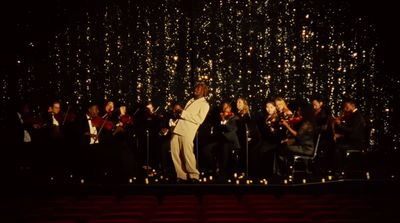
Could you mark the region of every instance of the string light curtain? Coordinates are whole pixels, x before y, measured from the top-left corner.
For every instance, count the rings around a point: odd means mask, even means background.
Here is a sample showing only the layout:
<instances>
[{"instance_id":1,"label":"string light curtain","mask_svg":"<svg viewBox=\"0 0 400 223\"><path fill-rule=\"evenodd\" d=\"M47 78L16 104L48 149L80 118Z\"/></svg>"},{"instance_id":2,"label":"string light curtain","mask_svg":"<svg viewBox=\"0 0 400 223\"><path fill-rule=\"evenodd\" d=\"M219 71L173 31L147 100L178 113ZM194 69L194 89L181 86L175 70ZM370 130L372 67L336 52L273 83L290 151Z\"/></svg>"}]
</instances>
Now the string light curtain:
<instances>
[{"instance_id":1,"label":"string light curtain","mask_svg":"<svg viewBox=\"0 0 400 223\"><path fill-rule=\"evenodd\" d=\"M58 98L67 103L80 107L89 100L112 100L129 106L151 100L165 110L175 102L183 103L190 97L194 84L198 81L206 81L210 87L209 100L213 106L224 100L231 101L240 96L247 98L253 111L261 110L266 100L281 96L289 101L319 95L325 97L335 115L339 114L341 101L346 97L355 98L360 104L361 109L370 117L370 121L380 135L394 135L390 124L393 98L385 86L391 84L379 70L377 55L378 42L374 26L362 18L354 17L347 1L251 0L206 0L202 1L172 0L159 0L153 1L127 0L123 1L87 1L80 4L79 10L67 10L65 5L59 4L56 8L57 29L45 40L48 50L40 55L46 59L47 66L38 71L39 62L31 59L32 55L22 51L17 55L16 69L18 82L17 92L19 99L28 97L34 100ZM2 102L9 100L7 76L3 78ZM29 50L35 52L37 46Z\"/></svg>"}]
</instances>

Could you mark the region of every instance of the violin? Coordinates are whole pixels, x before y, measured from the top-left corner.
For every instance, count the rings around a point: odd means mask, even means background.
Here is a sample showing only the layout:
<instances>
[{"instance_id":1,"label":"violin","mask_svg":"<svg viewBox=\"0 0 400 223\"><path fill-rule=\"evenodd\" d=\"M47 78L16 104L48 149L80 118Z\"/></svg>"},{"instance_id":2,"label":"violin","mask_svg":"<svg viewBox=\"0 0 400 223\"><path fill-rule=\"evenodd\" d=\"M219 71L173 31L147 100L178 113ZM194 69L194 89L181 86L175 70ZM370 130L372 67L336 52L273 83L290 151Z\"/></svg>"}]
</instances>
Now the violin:
<instances>
[{"instance_id":1,"label":"violin","mask_svg":"<svg viewBox=\"0 0 400 223\"><path fill-rule=\"evenodd\" d=\"M56 114L51 113L51 114L49 115L54 116L55 119L61 124L64 119L64 116L61 112Z\"/></svg>"},{"instance_id":2,"label":"violin","mask_svg":"<svg viewBox=\"0 0 400 223\"><path fill-rule=\"evenodd\" d=\"M277 121L277 117L276 113L272 115L268 115L265 119L265 123L268 128L269 128L270 132L274 133L276 131L277 125L278 124Z\"/></svg>"},{"instance_id":3,"label":"violin","mask_svg":"<svg viewBox=\"0 0 400 223\"><path fill-rule=\"evenodd\" d=\"M101 128L100 131L103 127L104 128L108 130L112 130L113 128L113 123L111 121L107 120L107 117L105 118L98 116L95 117L91 119L92 125L96 127Z\"/></svg>"},{"instance_id":4,"label":"violin","mask_svg":"<svg viewBox=\"0 0 400 223\"><path fill-rule=\"evenodd\" d=\"M342 137L340 136L342 135L337 133L337 129L336 127L347 120L351 114L351 112L347 112L343 111L338 117L331 117L330 122L332 132L333 136L333 139L336 143L337 139L337 138Z\"/></svg>"},{"instance_id":5,"label":"violin","mask_svg":"<svg viewBox=\"0 0 400 223\"><path fill-rule=\"evenodd\" d=\"M295 125L303 121L301 120L303 119L302 116L297 116L299 117L295 117L289 118L289 119L288 121L290 125Z\"/></svg>"},{"instance_id":6,"label":"violin","mask_svg":"<svg viewBox=\"0 0 400 223\"><path fill-rule=\"evenodd\" d=\"M65 124L67 122L72 122L76 119L76 115L74 114L66 114L59 112L61 113L54 114L54 118L61 124Z\"/></svg>"},{"instance_id":7,"label":"violin","mask_svg":"<svg viewBox=\"0 0 400 223\"><path fill-rule=\"evenodd\" d=\"M119 122L123 125L121 126L125 127L129 125L132 125L133 124L133 120L131 116L129 115L123 115L119 117Z\"/></svg>"},{"instance_id":8,"label":"violin","mask_svg":"<svg viewBox=\"0 0 400 223\"><path fill-rule=\"evenodd\" d=\"M280 120L284 120L289 121L293 116L294 115L290 113L280 112L279 114L278 112L278 117Z\"/></svg>"},{"instance_id":9,"label":"violin","mask_svg":"<svg viewBox=\"0 0 400 223\"><path fill-rule=\"evenodd\" d=\"M34 115L28 114L27 115L23 115L22 118L24 123L29 125L33 127L35 129L39 129L47 125L43 119L39 117L35 117Z\"/></svg>"},{"instance_id":10,"label":"violin","mask_svg":"<svg viewBox=\"0 0 400 223\"><path fill-rule=\"evenodd\" d=\"M339 116L335 118L336 121L340 123L341 122L343 122L347 120L351 114L351 112L342 112Z\"/></svg>"},{"instance_id":11,"label":"violin","mask_svg":"<svg viewBox=\"0 0 400 223\"><path fill-rule=\"evenodd\" d=\"M235 114L229 111L224 111L220 113L220 115L222 120L226 120L230 118Z\"/></svg>"}]
</instances>

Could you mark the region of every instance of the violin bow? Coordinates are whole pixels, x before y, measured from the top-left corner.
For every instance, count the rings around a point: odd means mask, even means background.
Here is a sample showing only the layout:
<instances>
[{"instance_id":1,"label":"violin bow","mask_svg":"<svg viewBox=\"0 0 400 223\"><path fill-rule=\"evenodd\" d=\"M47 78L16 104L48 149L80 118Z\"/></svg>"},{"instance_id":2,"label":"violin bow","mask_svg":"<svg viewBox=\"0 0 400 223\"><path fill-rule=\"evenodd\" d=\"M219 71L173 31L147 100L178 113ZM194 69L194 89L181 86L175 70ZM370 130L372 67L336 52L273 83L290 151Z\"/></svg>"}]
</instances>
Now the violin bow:
<instances>
[{"instance_id":1,"label":"violin bow","mask_svg":"<svg viewBox=\"0 0 400 223\"><path fill-rule=\"evenodd\" d=\"M134 117L140 109L138 108L137 108L133 115Z\"/></svg>"},{"instance_id":2,"label":"violin bow","mask_svg":"<svg viewBox=\"0 0 400 223\"><path fill-rule=\"evenodd\" d=\"M65 115L63 119L62 125L64 125L66 121L67 116L70 110L70 106L71 107L69 104Z\"/></svg>"}]
</instances>

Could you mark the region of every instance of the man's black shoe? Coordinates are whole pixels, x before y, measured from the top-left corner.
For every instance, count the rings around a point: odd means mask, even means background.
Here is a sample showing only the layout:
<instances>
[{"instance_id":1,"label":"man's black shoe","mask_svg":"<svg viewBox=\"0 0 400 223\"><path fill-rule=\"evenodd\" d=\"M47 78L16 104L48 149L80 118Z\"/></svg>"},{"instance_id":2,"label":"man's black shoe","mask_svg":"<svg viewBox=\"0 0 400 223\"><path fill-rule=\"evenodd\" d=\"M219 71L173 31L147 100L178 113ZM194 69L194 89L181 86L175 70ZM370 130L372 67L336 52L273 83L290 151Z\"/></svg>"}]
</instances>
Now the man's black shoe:
<instances>
[{"instance_id":1,"label":"man's black shoe","mask_svg":"<svg viewBox=\"0 0 400 223\"><path fill-rule=\"evenodd\" d=\"M188 183L188 180L183 180L185 179L178 178L176 182L178 183L176 184L184 184Z\"/></svg>"},{"instance_id":2,"label":"man's black shoe","mask_svg":"<svg viewBox=\"0 0 400 223\"><path fill-rule=\"evenodd\" d=\"M198 184L199 183L199 179L196 179L192 178L188 180L189 183L194 184Z\"/></svg>"}]
</instances>

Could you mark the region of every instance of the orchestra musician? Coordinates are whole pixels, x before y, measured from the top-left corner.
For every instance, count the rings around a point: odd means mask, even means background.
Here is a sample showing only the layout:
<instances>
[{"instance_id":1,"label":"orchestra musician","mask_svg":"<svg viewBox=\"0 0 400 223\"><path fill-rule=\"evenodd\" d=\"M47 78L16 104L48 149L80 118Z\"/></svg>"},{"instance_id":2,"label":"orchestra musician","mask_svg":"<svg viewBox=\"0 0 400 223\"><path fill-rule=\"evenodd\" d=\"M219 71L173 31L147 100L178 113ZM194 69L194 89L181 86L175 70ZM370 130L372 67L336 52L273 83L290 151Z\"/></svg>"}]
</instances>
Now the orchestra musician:
<instances>
[{"instance_id":1,"label":"orchestra musician","mask_svg":"<svg viewBox=\"0 0 400 223\"><path fill-rule=\"evenodd\" d=\"M278 134L279 126L279 120L277 110L275 106L274 101L268 101L265 106L265 110L266 114L263 118L258 125L260 131L261 137L261 142L260 146L250 151L250 175L254 177L260 178L264 178L268 175L271 175L273 156L277 151L278 147L280 144L280 139Z\"/></svg>"},{"instance_id":2,"label":"orchestra musician","mask_svg":"<svg viewBox=\"0 0 400 223\"><path fill-rule=\"evenodd\" d=\"M238 135L240 143L242 148L245 148L245 144L250 142L252 138L250 135L251 134L247 135L249 126L251 122L249 107L247 102L248 101L241 97L239 97L236 102L236 106L238 115Z\"/></svg>"},{"instance_id":3,"label":"orchestra musician","mask_svg":"<svg viewBox=\"0 0 400 223\"><path fill-rule=\"evenodd\" d=\"M113 145L115 145L113 134L116 127L115 125L117 121L117 118L114 111L114 102L110 100L105 103L104 108L103 114L102 116L98 116L93 119L93 123L98 127L99 127L99 130L102 135L102 143L104 147L109 148L113 147Z\"/></svg>"},{"instance_id":4,"label":"orchestra musician","mask_svg":"<svg viewBox=\"0 0 400 223\"><path fill-rule=\"evenodd\" d=\"M288 174L288 165L287 163L288 159L288 155L306 155L310 156L313 154L314 150L315 124L314 113L312 106L306 102L302 102L298 108L297 112L299 117L301 117L301 121L297 124L298 128L293 127L288 120L281 120L281 125L287 129L290 134L290 136L282 141L282 146L280 151L280 155L278 155L274 165L274 172L279 176L284 176Z\"/></svg>"},{"instance_id":5,"label":"orchestra musician","mask_svg":"<svg viewBox=\"0 0 400 223\"><path fill-rule=\"evenodd\" d=\"M112 134L114 138L114 144L108 152L115 157L115 163L113 169L115 172L114 180L119 180L125 183L127 178L134 176L136 171L138 170L138 162L136 162L133 149L134 145L130 137L133 135L134 120L132 116L128 114L127 107L124 105L120 105L118 111L117 120L113 130Z\"/></svg>"},{"instance_id":6,"label":"orchestra musician","mask_svg":"<svg viewBox=\"0 0 400 223\"><path fill-rule=\"evenodd\" d=\"M328 120L329 118L329 114L325 106L325 104L321 98L320 98L317 97L312 100L312 103L314 111L314 115L316 122L317 131L320 132L321 132L327 129Z\"/></svg>"},{"instance_id":7,"label":"orchestra musician","mask_svg":"<svg viewBox=\"0 0 400 223\"><path fill-rule=\"evenodd\" d=\"M133 120L132 116L128 115L127 113L127 109L125 105L123 105L119 107L120 114L118 120L117 126L120 126L124 129L128 128L131 125L133 125Z\"/></svg>"},{"instance_id":8,"label":"orchestra musician","mask_svg":"<svg viewBox=\"0 0 400 223\"><path fill-rule=\"evenodd\" d=\"M8 132L7 138L10 143L10 147L3 151L10 154L4 162L11 162L6 165L11 169L9 169L10 173L15 174L19 174L19 172L14 172L17 170L25 171L29 171L33 168L35 168L37 151L35 151L34 141L36 140L34 137L33 131L39 126L36 122L32 113L28 102L19 102L17 106L10 111L10 117L12 117L8 120L7 127Z\"/></svg>"},{"instance_id":9,"label":"orchestra musician","mask_svg":"<svg viewBox=\"0 0 400 223\"><path fill-rule=\"evenodd\" d=\"M54 177L56 175L66 174L67 170L66 166L67 166L69 160L67 159L68 151L67 153L66 141L63 128L61 128L64 120L64 115L61 111L61 103L57 100L52 102L48 108L47 113L46 123L44 127L45 135L47 138L46 142L41 151L42 162L41 162L44 167L42 171Z\"/></svg>"},{"instance_id":10,"label":"orchestra musician","mask_svg":"<svg viewBox=\"0 0 400 223\"><path fill-rule=\"evenodd\" d=\"M316 134L320 134L320 138L318 150L318 157L321 162L320 170L324 171L328 171L332 167L333 157L333 147L334 145L332 133L332 128L329 128L331 121L331 114L325 103L322 98L317 96L312 99L312 103L314 111L314 116L316 123Z\"/></svg>"},{"instance_id":11,"label":"orchestra musician","mask_svg":"<svg viewBox=\"0 0 400 223\"><path fill-rule=\"evenodd\" d=\"M99 116L99 109L97 103L90 103L87 108L86 112L77 122L77 130L80 137L80 144L81 160L79 168L79 174L86 178L89 177L96 181L103 180L106 170L104 166L105 163L108 162L109 157L107 157L102 144L102 137L101 128L105 126L109 126L102 117Z\"/></svg>"},{"instance_id":12,"label":"orchestra musician","mask_svg":"<svg viewBox=\"0 0 400 223\"><path fill-rule=\"evenodd\" d=\"M282 141L285 152L292 154L302 154L311 155L314 147L310 140L311 132L321 132L328 121L328 113L321 99L315 97L312 101L315 126L306 123L312 123L310 118L305 116L306 112L308 116L308 108L301 108L295 117L282 98L276 98L275 102L268 102L265 107L267 114L259 125L255 125L250 116L249 106L245 98L238 98L236 104L238 112L236 116L228 103L224 103L218 118L218 127L214 129L214 133L220 132L221 139L217 142L221 145L222 155L218 158L221 175L228 175L226 151L243 150L245 143L249 143L250 163L254 163L253 170L257 171L258 165L263 162L257 159L265 159L259 154L274 150ZM55 162L47 169L57 170L56 164L65 165L61 162L61 156L70 161L62 150L67 141L64 137L63 126L75 120L74 114L70 112L70 105L64 114L59 101L54 101L48 108L48 118L43 121L40 117L35 117L27 104L22 105L18 111L14 111L14 127L10 127L10 131L15 132L15 143L22 148L32 147L32 143L36 140L33 132L49 130L46 140L49 145L43 157ZM87 152L85 166L95 153L105 153L92 159L97 159L95 166L110 162L109 150L120 147L120 144L108 143L109 152L105 152L104 146L105 134L110 133L112 137L127 135L128 129L133 128L134 119L126 112L126 106L120 106L118 117L114 112L114 103L110 101L105 104L103 115L99 116L99 108L93 104L89 106L78 128L80 135L82 151ZM172 141L160 146L161 139L168 141L176 135L186 142L184 128L180 129L178 133L172 134L179 122L184 122L182 116L182 106L176 105L169 116L159 115L151 102L145 105L144 115L137 126L143 132L140 138L142 141L141 148L144 152L146 140L146 130L150 130L149 141L154 144L149 146L152 153L153 164L158 165L156 157L160 157L163 170L167 167L169 152ZM344 156L348 148L365 148L367 141L367 122L353 100L346 100L343 104L343 110L341 115L332 119L332 130L334 130L334 155L335 173L342 173ZM208 104L203 98L204 88L200 87L194 98L186 107L192 102L202 101L194 113L200 117L205 111ZM180 163L190 163L189 168L185 166L179 174L177 178L186 179L190 178L197 179L197 172L190 168L194 165L190 157L185 160ZM212 169L214 154L206 149L202 155L206 157L207 169ZM202 120L197 118L196 123L190 121L194 114L184 114L185 122L192 124L190 131L197 128ZM258 138L262 141L261 147L255 147L250 144ZM180 145L176 152L185 150L191 146L185 144L187 148ZM161 118L165 118L166 122L160 125ZM24 155L27 160L35 155ZM128 137L124 137L121 141L129 141ZM259 137L255 131L262 130ZM27 154L27 149L20 154ZM281 129L286 133L280 135ZM182 172L189 175L183 177ZM175 157L175 167L178 162ZM236 138L232 135L235 131ZM57 153L53 156L49 153ZM158 153L161 147L162 152ZM57 154L60 158L55 158Z\"/></svg>"},{"instance_id":13,"label":"orchestra musician","mask_svg":"<svg viewBox=\"0 0 400 223\"><path fill-rule=\"evenodd\" d=\"M60 127L63 122L64 117L61 111L61 105L59 101L53 101L51 105L48 108L48 115L46 123L46 125L49 131L49 134L50 140L54 140L61 139L63 136Z\"/></svg>"},{"instance_id":14,"label":"orchestra musician","mask_svg":"<svg viewBox=\"0 0 400 223\"><path fill-rule=\"evenodd\" d=\"M279 122L280 124L284 120L288 122L290 119L294 117L294 116L293 112L289 109L284 99L280 97L277 97L275 100L275 105L277 110ZM281 140L286 139L290 134L287 128L281 124L280 125L278 131L278 135L280 136ZM293 124L291 121L289 124Z\"/></svg>"},{"instance_id":15,"label":"orchestra musician","mask_svg":"<svg viewBox=\"0 0 400 223\"><path fill-rule=\"evenodd\" d=\"M282 120L288 120L292 117L294 116L293 113L288 107L284 99L280 97L277 97L275 100L275 104L278 114L279 119Z\"/></svg>"},{"instance_id":16,"label":"orchestra musician","mask_svg":"<svg viewBox=\"0 0 400 223\"><path fill-rule=\"evenodd\" d=\"M341 116L337 117L333 120L334 126L333 128L334 130L335 152L334 161L335 166L334 169L336 175L339 177L344 170L344 162L346 150L350 149L355 150L357 149L361 151L366 146L368 134L367 129L367 124L365 119L363 115L357 107L354 100L348 99L343 102L343 111Z\"/></svg>"},{"instance_id":17,"label":"orchestra musician","mask_svg":"<svg viewBox=\"0 0 400 223\"><path fill-rule=\"evenodd\" d=\"M110 118L113 117L114 107L114 102L112 101L107 101L104 107L104 113L102 117L103 118L108 118L106 117Z\"/></svg>"},{"instance_id":18,"label":"orchestra musician","mask_svg":"<svg viewBox=\"0 0 400 223\"><path fill-rule=\"evenodd\" d=\"M237 122L238 128L237 134L238 134L240 144L242 149L238 152L240 157L247 157L246 152L246 147L249 151L254 150L260 146L261 140L261 136L259 128L258 128L256 120L251 118L249 105L246 99L240 96L236 101L236 106L238 113L238 118ZM245 159L239 159L239 171L243 173L246 168L246 164Z\"/></svg>"},{"instance_id":19,"label":"orchestra musician","mask_svg":"<svg viewBox=\"0 0 400 223\"><path fill-rule=\"evenodd\" d=\"M214 140L206 145L202 149L202 154L204 158L205 167L206 171L210 174L216 173L217 167L213 164L217 163L219 169L218 176L217 180L224 181L231 173L232 175L233 168L229 168L229 162L233 151L236 154L240 147L240 145L237 133L237 123L238 117L232 112L232 108L230 104L226 102L221 104L220 112L220 118L218 123L215 128L214 133ZM214 157L217 158L215 163ZM237 160L232 160L235 162Z\"/></svg>"}]
</instances>

